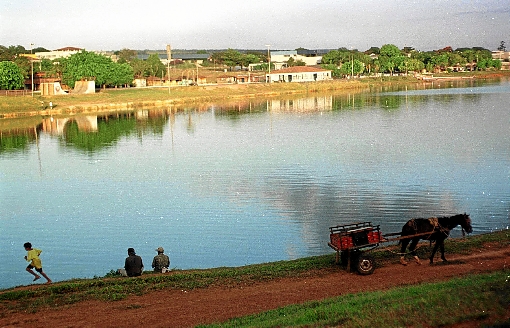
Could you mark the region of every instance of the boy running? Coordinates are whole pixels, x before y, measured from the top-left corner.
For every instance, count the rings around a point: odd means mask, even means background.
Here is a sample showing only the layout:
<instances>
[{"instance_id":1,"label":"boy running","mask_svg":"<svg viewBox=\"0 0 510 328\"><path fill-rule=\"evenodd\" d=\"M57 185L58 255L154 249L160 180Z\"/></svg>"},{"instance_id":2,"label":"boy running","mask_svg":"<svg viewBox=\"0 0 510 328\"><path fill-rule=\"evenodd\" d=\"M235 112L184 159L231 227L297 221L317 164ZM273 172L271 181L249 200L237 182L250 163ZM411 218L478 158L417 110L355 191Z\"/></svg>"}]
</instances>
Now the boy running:
<instances>
[{"instance_id":1,"label":"boy running","mask_svg":"<svg viewBox=\"0 0 510 328\"><path fill-rule=\"evenodd\" d=\"M35 281L41 278L39 275L33 271L34 268L39 273L46 279L48 284L52 283L51 279L43 272L41 259L39 257L42 251L38 249L32 248L32 244L28 242L24 244L25 251L26 250L28 254L24 257L26 261L30 262L30 263L25 270L36 277L32 280Z\"/></svg>"}]
</instances>

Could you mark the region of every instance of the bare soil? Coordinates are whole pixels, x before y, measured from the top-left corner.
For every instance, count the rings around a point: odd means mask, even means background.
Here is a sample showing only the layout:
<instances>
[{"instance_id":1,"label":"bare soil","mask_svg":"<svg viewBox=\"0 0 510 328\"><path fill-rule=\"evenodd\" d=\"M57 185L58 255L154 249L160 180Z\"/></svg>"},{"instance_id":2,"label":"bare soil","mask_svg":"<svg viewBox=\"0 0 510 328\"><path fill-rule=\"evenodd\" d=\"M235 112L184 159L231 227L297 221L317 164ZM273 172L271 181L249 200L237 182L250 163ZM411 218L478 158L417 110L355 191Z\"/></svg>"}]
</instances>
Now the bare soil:
<instances>
[{"instance_id":1,"label":"bare soil","mask_svg":"<svg viewBox=\"0 0 510 328\"><path fill-rule=\"evenodd\" d=\"M252 284L223 287L213 287L188 291L171 289L154 292L140 296L131 296L124 300L115 302L89 301L79 303L61 308L41 310L36 313L6 313L0 317L1 327L152 327L192 327L196 325L224 321L230 318L257 313L288 305L338 296L345 294L388 289L393 287L446 280L463 275L489 272L507 269L510 264L510 245L503 247L487 245L469 255L447 255L449 262L430 265L423 260L421 265L411 262L405 267L397 262L376 269L372 275L364 276L342 270L319 270L304 278L287 278ZM454 327L479 327L499 321L508 320L510 316L510 308L504 318L489 318L482 322L478 321L460 324Z\"/></svg>"}]
</instances>

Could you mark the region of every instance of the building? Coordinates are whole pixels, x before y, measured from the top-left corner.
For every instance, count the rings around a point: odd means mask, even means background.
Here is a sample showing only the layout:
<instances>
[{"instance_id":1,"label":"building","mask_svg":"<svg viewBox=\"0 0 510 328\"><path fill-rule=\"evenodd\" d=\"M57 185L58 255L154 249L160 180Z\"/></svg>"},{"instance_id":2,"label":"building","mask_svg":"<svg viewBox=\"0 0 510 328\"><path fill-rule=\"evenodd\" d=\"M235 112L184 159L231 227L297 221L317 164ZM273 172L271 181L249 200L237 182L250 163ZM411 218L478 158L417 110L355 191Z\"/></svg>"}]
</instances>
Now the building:
<instances>
[{"instance_id":1,"label":"building","mask_svg":"<svg viewBox=\"0 0 510 328\"><path fill-rule=\"evenodd\" d=\"M164 54L157 53L160 60L165 66L169 64L174 65L179 64L184 62L193 63L198 63L200 66L204 61L208 61L210 56L209 54L183 53L184 54L176 53L172 53L171 60L168 64L168 57L166 53ZM147 60L150 54L139 54L136 58L143 60Z\"/></svg>"},{"instance_id":2,"label":"building","mask_svg":"<svg viewBox=\"0 0 510 328\"><path fill-rule=\"evenodd\" d=\"M266 75L266 82L272 83L273 82L314 82L318 81L331 80L332 78L331 70L326 70L321 68L306 66L295 66L274 71Z\"/></svg>"},{"instance_id":3,"label":"building","mask_svg":"<svg viewBox=\"0 0 510 328\"><path fill-rule=\"evenodd\" d=\"M271 63L274 65L275 69L279 69L285 67L288 61L292 58L295 62L300 61L304 62L306 66L312 66L320 64L323 56L319 56L312 52L304 54L300 54L297 50L291 50L289 51L271 51L270 53Z\"/></svg>"},{"instance_id":4,"label":"building","mask_svg":"<svg viewBox=\"0 0 510 328\"><path fill-rule=\"evenodd\" d=\"M492 54L492 59L496 60L500 60L502 64L501 69L504 70L510 70L510 52L504 51L493 51Z\"/></svg>"},{"instance_id":5,"label":"building","mask_svg":"<svg viewBox=\"0 0 510 328\"><path fill-rule=\"evenodd\" d=\"M66 58L72 55L77 53L83 49L72 47L64 47L66 48L57 49L52 51L44 52L36 52L35 54L39 60L43 59L54 60L60 58Z\"/></svg>"}]
</instances>

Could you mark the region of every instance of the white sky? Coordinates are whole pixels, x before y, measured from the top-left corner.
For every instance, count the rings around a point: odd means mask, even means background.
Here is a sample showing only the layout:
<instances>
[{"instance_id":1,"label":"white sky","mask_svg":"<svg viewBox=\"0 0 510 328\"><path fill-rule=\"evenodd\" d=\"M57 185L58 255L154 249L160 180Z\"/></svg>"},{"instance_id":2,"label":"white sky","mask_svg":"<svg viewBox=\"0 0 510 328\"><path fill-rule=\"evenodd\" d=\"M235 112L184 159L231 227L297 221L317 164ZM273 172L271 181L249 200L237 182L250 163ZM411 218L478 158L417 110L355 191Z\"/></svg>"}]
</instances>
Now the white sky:
<instances>
[{"instance_id":1,"label":"white sky","mask_svg":"<svg viewBox=\"0 0 510 328\"><path fill-rule=\"evenodd\" d=\"M343 47L364 51L373 46L379 47L389 43L399 47L410 46L422 51L438 49L448 46L455 48L480 46L494 51L503 40L510 49L510 0L333 0L220 0L216 1L208 0L136 0L0 0L0 46L21 45L28 49L31 43L50 50L70 46L94 50L145 49L164 49L168 43L175 49L267 49L266 45L271 45L271 50L280 49L292 50L300 47L311 49L335 49Z\"/></svg>"}]
</instances>

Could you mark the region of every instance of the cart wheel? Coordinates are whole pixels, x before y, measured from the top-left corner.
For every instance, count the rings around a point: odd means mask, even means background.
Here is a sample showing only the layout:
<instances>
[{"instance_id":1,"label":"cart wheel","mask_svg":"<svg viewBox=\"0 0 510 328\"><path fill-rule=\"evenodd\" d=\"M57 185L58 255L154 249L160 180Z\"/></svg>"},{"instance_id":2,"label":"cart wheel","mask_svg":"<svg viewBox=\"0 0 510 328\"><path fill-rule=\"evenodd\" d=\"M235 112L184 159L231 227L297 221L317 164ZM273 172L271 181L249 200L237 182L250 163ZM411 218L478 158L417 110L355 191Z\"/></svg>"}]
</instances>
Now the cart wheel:
<instances>
[{"instance_id":1,"label":"cart wheel","mask_svg":"<svg viewBox=\"0 0 510 328\"><path fill-rule=\"evenodd\" d=\"M368 275L373 273L375 269L375 261L372 256L361 254L358 259L357 266L357 271L362 275Z\"/></svg>"}]
</instances>

